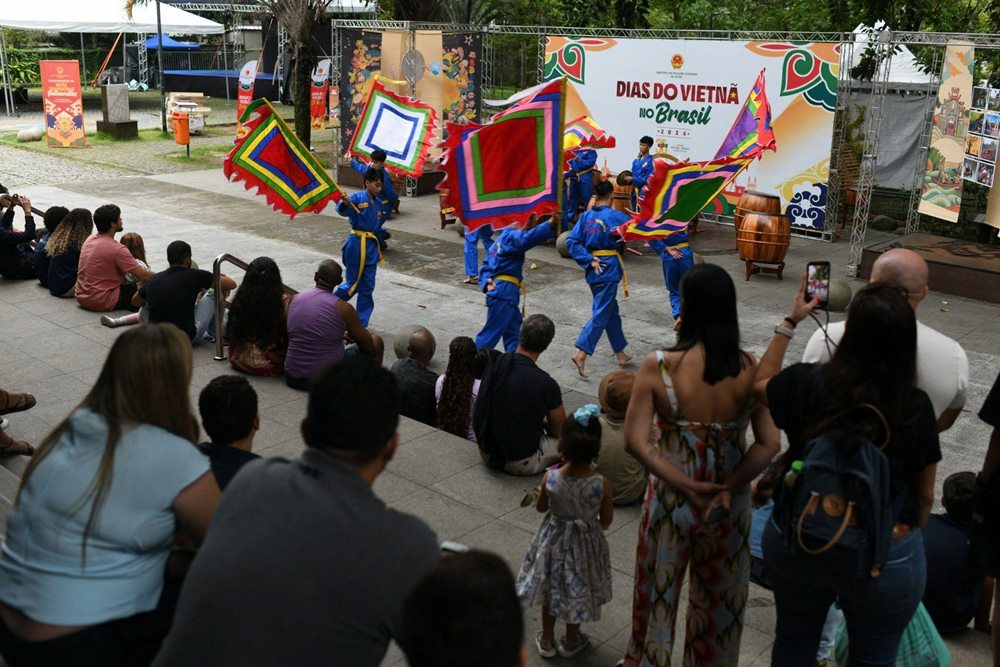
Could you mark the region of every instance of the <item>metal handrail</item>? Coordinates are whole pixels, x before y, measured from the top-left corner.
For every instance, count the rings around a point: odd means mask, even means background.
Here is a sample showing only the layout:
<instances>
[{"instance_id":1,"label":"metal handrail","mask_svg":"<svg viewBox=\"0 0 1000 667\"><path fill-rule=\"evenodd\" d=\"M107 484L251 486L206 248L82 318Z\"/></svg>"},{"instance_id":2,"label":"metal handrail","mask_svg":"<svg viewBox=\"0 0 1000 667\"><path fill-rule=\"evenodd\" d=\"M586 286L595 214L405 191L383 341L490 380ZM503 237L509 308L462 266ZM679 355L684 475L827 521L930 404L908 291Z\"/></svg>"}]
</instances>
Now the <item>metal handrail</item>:
<instances>
[{"instance_id":1,"label":"metal handrail","mask_svg":"<svg viewBox=\"0 0 1000 667\"><path fill-rule=\"evenodd\" d=\"M217 361L227 360L225 353L223 317L225 309L232 304L224 298L221 286L221 267L223 262L228 262L246 271L250 268L248 263L230 254L226 253L216 257L213 263L213 286L215 294L215 317L216 329L215 344L216 350L214 358ZM282 291L289 296L295 296L299 292L282 283Z\"/></svg>"}]
</instances>

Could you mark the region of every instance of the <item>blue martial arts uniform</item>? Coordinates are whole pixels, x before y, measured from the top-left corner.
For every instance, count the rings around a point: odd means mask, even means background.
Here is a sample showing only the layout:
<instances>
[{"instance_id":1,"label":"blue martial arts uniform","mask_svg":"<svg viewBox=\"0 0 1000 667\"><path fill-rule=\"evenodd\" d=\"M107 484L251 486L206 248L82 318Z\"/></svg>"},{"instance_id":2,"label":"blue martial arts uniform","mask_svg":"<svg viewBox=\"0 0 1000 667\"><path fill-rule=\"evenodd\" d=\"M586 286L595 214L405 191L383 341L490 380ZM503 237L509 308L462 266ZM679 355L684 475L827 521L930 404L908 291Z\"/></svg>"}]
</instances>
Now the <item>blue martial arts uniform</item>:
<instances>
[{"instance_id":1,"label":"blue martial arts uniform","mask_svg":"<svg viewBox=\"0 0 1000 667\"><path fill-rule=\"evenodd\" d=\"M466 231L464 237L464 263L466 276L478 276L479 271L478 252L477 244L481 242L487 255L493 244L493 231L491 226L487 224L471 231Z\"/></svg>"},{"instance_id":2,"label":"blue martial arts uniform","mask_svg":"<svg viewBox=\"0 0 1000 667\"><path fill-rule=\"evenodd\" d=\"M374 308L373 294L375 286L376 271L380 256L377 234L382 222L382 209L379 202L371 198L365 189L350 196L349 200L357 207L358 211L354 210L348 201L341 201L337 206L337 213L349 219L351 232L345 240L342 249L342 260L345 271L345 279L335 292L340 299L349 300L354 294L358 294L357 311L362 324L367 327Z\"/></svg>"},{"instance_id":3,"label":"blue martial arts uniform","mask_svg":"<svg viewBox=\"0 0 1000 667\"><path fill-rule=\"evenodd\" d=\"M525 256L526 251L545 242L553 236L553 228L547 221L526 232L512 226L501 230L488 253L479 274L479 283L482 290L486 292L487 318L485 325L476 338L477 349L492 349L502 337L506 352L512 352L517 348L522 317L519 306ZM494 289L487 291L487 284L492 278Z\"/></svg>"},{"instance_id":4,"label":"blue martial arts uniform","mask_svg":"<svg viewBox=\"0 0 1000 667\"><path fill-rule=\"evenodd\" d=\"M592 292L592 315L581 331L576 341L576 347L592 356L602 333L606 332L613 351L617 353L625 350L627 343L623 331L616 295L619 283L623 276L621 258L616 251L620 239L611 232L631 219L627 214L605 206L599 206L583 213L567 239L567 248L571 256L586 272L586 281ZM600 275L593 270L591 263L595 256L602 262L603 268Z\"/></svg>"},{"instance_id":5,"label":"blue martial arts uniform","mask_svg":"<svg viewBox=\"0 0 1000 667\"><path fill-rule=\"evenodd\" d=\"M383 178L383 187L379 197L383 214L382 224L392 218L394 212L394 208L399 199L397 192L396 192L389 172L383 167L381 171ZM356 159L351 159L351 167L363 176L371 166Z\"/></svg>"},{"instance_id":6,"label":"blue martial arts uniform","mask_svg":"<svg viewBox=\"0 0 1000 667\"><path fill-rule=\"evenodd\" d=\"M586 208L593 194L594 182L594 171L597 159L597 152L593 149L580 149L575 152L576 157L569 162L570 168L576 178L571 183L573 193L571 198L575 200L574 209Z\"/></svg>"},{"instance_id":7,"label":"blue martial arts uniform","mask_svg":"<svg viewBox=\"0 0 1000 667\"><path fill-rule=\"evenodd\" d=\"M649 154L637 157L632 164L632 182L633 188L630 199L632 210L637 209L637 198L642 188L646 185L654 170L653 157Z\"/></svg>"},{"instance_id":8,"label":"blue martial arts uniform","mask_svg":"<svg viewBox=\"0 0 1000 667\"><path fill-rule=\"evenodd\" d=\"M688 233L684 231L654 240L650 243L650 247L660 255L665 283L669 293L672 315L676 319L681 315L681 306L680 283L684 275L694 264L692 251L690 247ZM673 257L666 249L669 245L678 251L681 256L677 258Z\"/></svg>"}]
</instances>

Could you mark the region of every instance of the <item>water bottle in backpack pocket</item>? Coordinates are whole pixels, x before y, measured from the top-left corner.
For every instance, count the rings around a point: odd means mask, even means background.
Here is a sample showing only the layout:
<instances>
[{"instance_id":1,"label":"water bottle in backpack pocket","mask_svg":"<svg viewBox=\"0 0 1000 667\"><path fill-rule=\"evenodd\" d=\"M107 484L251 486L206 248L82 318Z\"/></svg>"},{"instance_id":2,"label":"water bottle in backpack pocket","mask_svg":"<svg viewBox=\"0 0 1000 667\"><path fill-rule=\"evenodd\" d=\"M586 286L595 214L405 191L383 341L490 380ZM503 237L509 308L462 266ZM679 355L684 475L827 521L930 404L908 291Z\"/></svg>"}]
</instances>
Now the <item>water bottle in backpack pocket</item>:
<instances>
[{"instance_id":1,"label":"water bottle in backpack pocket","mask_svg":"<svg viewBox=\"0 0 1000 667\"><path fill-rule=\"evenodd\" d=\"M882 451L889 442L889 427L883 415L871 404L862 404L860 407L876 415L885 435L881 445L874 444L869 434L853 425L838 422L806 444L801 462L795 461L780 488L773 519L781 530L788 549L806 555L819 556L833 549L853 564L858 577L878 577L888 557L894 523L889 460Z\"/></svg>"}]
</instances>

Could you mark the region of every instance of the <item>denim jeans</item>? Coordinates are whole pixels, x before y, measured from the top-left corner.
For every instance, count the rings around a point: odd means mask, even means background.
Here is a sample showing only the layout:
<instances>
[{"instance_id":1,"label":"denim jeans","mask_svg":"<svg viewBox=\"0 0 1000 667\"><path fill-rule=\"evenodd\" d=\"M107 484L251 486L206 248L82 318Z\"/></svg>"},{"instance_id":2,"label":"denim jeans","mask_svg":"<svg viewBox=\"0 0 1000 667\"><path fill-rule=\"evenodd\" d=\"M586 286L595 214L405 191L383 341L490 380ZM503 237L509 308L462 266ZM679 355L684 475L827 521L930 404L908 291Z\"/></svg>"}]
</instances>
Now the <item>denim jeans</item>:
<instances>
[{"instance_id":1,"label":"denim jeans","mask_svg":"<svg viewBox=\"0 0 1000 667\"><path fill-rule=\"evenodd\" d=\"M798 667L814 663L828 610L834 599L838 599L845 617L850 644L850 667L894 667L901 635L912 618L922 597L926 578L926 566L921 533L917 528L908 535L892 541L888 559L878 578L858 578L854 573L854 563L839 553L836 547L825 554L813 556L785 549L783 537L772 520L766 527L763 540L765 563L773 588L777 611L776 639L772 652L772 667Z\"/></svg>"}]
</instances>

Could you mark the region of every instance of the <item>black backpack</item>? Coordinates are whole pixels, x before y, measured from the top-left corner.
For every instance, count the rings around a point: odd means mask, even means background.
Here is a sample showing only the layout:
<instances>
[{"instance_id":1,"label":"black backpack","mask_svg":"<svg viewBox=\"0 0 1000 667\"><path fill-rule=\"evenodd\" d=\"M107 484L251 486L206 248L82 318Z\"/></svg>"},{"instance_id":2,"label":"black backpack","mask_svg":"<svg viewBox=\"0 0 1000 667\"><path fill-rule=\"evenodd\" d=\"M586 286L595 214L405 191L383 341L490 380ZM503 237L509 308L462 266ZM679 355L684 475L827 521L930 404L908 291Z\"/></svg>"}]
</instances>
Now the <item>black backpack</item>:
<instances>
[{"instance_id":1,"label":"black backpack","mask_svg":"<svg viewBox=\"0 0 1000 667\"><path fill-rule=\"evenodd\" d=\"M500 444L490 428L490 423L495 407L495 389L507 377L513 358L513 353L506 353L497 357L490 362L481 381L473 414L473 428L476 435L478 447L487 456L487 465L493 468L502 470L505 464Z\"/></svg>"},{"instance_id":2,"label":"black backpack","mask_svg":"<svg viewBox=\"0 0 1000 667\"><path fill-rule=\"evenodd\" d=\"M786 473L779 488L773 516L784 537L786 548L806 556L823 554L834 548L854 562L858 578L878 576L888 557L894 521L889 460L883 452L890 440L890 429L884 416L874 405L864 403L806 444L801 461L795 461ZM871 423L873 414L884 435L881 445L875 445L868 433L858 428L859 422Z\"/></svg>"}]
</instances>

